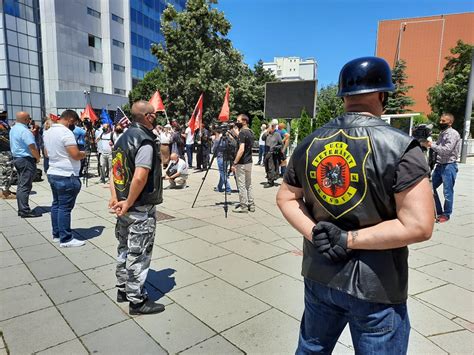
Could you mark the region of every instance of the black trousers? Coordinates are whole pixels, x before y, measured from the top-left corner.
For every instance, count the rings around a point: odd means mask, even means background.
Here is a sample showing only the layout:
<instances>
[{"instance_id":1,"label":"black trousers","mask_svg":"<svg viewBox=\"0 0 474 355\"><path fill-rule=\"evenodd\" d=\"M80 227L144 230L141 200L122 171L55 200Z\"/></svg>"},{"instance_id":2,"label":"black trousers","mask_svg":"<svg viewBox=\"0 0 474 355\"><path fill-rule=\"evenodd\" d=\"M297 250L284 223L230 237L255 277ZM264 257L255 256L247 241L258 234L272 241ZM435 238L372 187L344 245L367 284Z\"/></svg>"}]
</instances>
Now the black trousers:
<instances>
[{"instance_id":1,"label":"black trousers","mask_svg":"<svg viewBox=\"0 0 474 355\"><path fill-rule=\"evenodd\" d=\"M17 184L17 189L16 196L18 208L18 213L27 213L31 212L29 205L29 196L31 192L32 188L33 181L35 177L36 173L36 160L31 157L22 157L18 158L14 158L13 162L18 175Z\"/></svg>"},{"instance_id":2,"label":"black trousers","mask_svg":"<svg viewBox=\"0 0 474 355\"><path fill-rule=\"evenodd\" d=\"M280 153L276 152L267 152L265 155L264 160L265 168L267 176L267 179L270 184L273 184L279 177Z\"/></svg>"}]
</instances>

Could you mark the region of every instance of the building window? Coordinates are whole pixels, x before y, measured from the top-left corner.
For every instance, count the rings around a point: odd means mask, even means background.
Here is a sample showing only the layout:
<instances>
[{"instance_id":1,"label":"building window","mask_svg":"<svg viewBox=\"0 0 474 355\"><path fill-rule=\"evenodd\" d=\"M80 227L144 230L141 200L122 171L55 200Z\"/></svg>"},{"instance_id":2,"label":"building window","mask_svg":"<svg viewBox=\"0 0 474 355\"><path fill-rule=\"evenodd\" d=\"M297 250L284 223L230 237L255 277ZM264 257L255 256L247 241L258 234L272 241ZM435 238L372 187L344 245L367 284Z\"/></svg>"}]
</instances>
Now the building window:
<instances>
[{"instance_id":1,"label":"building window","mask_svg":"<svg viewBox=\"0 0 474 355\"><path fill-rule=\"evenodd\" d=\"M113 39L113 45L118 47L120 48L124 48L124 42L119 41L115 39Z\"/></svg>"},{"instance_id":2,"label":"building window","mask_svg":"<svg viewBox=\"0 0 474 355\"><path fill-rule=\"evenodd\" d=\"M102 63L96 62L91 60L89 61L90 67L90 72L95 73L102 73Z\"/></svg>"},{"instance_id":3,"label":"building window","mask_svg":"<svg viewBox=\"0 0 474 355\"><path fill-rule=\"evenodd\" d=\"M88 34L88 43L90 47L93 47L99 49L101 48L101 38L95 36L90 34Z\"/></svg>"},{"instance_id":4,"label":"building window","mask_svg":"<svg viewBox=\"0 0 474 355\"><path fill-rule=\"evenodd\" d=\"M87 7L87 14L88 14L95 17L100 19L101 15L101 13L91 8Z\"/></svg>"},{"instance_id":5,"label":"building window","mask_svg":"<svg viewBox=\"0 0 474 355\"><path fill-rule=\"evenodd\" d=\"M90 89L91 92L98 92L103 93L104 88L103 87L95 86L91 86Z\"/></svg>"},{"instance_id":6,"label":"building window","mask_svg":"<svg viewBox=\"0 0 474 355\"><path fill-rule=\"evenodd\" d=\"M114 70L124 72L125 70L125 66L120 65L116 64L113 65Z\"/></svg>"},{"instance_id":7,"label":"building window","mask_svg":"<svg viewBox=\"0 0 474 355\"><path fill-rule=\"evenodd\" d=\"M124 20L123 18L119 16L112 13L112 20L121 24L123 24Z\"/></svg>"},{"instance_id":8,"label":"building window","mask_svg":"<svg viewBox=\"0 0 474 355\"><path fill-rule=\"evenodd\" d=\"M119 95L125 96L126 94L126 90L117 88L114 88L114 94Z\"/></svg>"}]
</instances>

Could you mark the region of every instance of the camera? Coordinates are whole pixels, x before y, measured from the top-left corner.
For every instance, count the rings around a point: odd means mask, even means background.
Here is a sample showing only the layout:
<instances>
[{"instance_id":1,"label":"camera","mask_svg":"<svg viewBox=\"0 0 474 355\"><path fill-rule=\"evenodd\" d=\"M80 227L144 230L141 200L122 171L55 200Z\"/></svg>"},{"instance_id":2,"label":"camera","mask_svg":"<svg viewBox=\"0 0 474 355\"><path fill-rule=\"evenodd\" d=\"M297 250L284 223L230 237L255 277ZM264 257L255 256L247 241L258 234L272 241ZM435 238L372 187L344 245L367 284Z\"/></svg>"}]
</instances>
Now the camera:
<instances>
[{"instance_id":1,"label":"camera","mask_svg":"<svg viewBox=\"0 0 474 355\"><path fill-rule=\"evenodd\" d=\"M412 133L413 138L415 138L419 143L423 143L429 140L430 136L431 137L433 126L432 124L419 124L413 128ZM423 149L426 150L426 148Z\"/></svg>"}]
</instances>

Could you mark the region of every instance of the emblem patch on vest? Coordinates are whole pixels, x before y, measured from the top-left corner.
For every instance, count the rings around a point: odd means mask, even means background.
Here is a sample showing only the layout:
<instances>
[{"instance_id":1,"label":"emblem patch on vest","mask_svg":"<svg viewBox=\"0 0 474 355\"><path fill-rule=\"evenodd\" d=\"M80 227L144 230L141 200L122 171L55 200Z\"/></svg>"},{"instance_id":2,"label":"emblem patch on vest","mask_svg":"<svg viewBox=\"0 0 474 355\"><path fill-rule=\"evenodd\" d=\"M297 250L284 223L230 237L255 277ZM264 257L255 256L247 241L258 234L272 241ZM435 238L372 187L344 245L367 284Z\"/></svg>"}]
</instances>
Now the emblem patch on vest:
<instances>
[{"instance_id":1,"label":"emblem patch on vest","mask_svg":"<svg viewBox=\"0 0 474 355\"><path fill-rule=\"evenodd\" d=\"M365 169L365 164L368 156L371 152L369 137L354 137L347 135L342 129L332 136L321 138L315 138L307 150L306 155L306 175L308 183L316 198L325 210L332 216L337 219L353 209L362 202L365 197L367 190L367 183Z\"/></svg>"},{"instance_id":2,"label":"emblem patch on vest","mask_svg":"<svg viewBox=\"0 0 474 355\"><path fill-rule=\"evenodd\" d=\"M119 147L113 156L112 165L113 181L116 189L120 191L124 191L128 183L128 176L129 176L126 165L126 157L123 151Z\"/></svg>"}]
</instances>

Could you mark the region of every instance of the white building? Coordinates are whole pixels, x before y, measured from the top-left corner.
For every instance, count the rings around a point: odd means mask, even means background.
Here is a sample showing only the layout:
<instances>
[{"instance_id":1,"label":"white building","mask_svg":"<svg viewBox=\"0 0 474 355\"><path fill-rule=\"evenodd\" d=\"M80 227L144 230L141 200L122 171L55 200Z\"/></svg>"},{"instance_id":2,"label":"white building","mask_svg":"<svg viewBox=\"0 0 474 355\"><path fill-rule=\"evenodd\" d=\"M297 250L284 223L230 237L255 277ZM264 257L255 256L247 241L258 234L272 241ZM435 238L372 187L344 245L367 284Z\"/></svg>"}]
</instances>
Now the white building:
<instances>
[{"instance_id":1,"label":"white building","mask_svg":"<svg viewBox=\"0 0 474 355\"><path fill-rule=\"evenodd\" d=\"M317 80L317 63L314 58L303 59L299 57L275 57L273 62L267 62L263 63L263 67L268 70L272 71L278 79L283 81L288 80Z\"/></svg>"}]
</instances>

